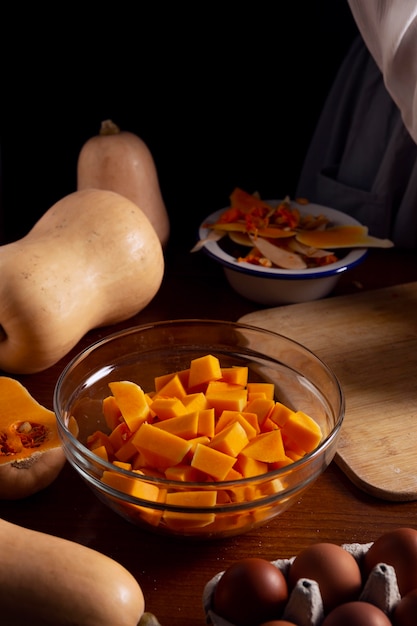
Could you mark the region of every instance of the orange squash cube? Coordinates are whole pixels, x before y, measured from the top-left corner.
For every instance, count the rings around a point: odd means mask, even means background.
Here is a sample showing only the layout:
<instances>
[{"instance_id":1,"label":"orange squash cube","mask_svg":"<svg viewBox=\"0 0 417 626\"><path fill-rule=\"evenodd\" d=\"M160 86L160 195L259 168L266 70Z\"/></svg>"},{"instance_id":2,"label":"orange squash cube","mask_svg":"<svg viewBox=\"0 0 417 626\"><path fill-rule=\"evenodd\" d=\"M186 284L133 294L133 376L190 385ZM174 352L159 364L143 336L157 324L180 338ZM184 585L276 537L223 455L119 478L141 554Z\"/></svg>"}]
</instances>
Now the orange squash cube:
<instances>
[{"instance_id":1,"label":"orange squash cube","mask_svg":"<svg viewBox=\"0 0 417 626\"><path fill-rule=\"evenodd\" d=\"M213 448L235 458L249 442L246 432L242 425L238 421L234 421L214 436L209 445L209 447Z\"/></svg>"},{"instance_id":2,"label":"orange squash cube","mask_svg":"<svg viewBox=\"0 0 417 626\"><path fill-rule=\"evenodd\" d=\"M281 431L278 429L268 432L259 434L255 439L252 439L242 451L241 455L266 463L274 463L283 460L286 456Z\"/></svg>"},{"instance_id":3,"label":"orange squash cube","mask_svg":"<svg viewBox=\"0 0 417 626\"><path fill-rule=\"evenodd\" d=\"M179 378L184 388L187 388L188 386L189 369L187 369L158 376L154 378L154 383L155 393L159 393L161 390L170 380L176 376Z\"/></svg>"},{"instance_id":4,"label":"orange squash cube","mask_svg":"<svg viewBox=\"0 0 417 626\"><path fill-rule=\"evenodd\" d=\"M159 495L159 490L158 486L135 479L121 474L114 471L103 471L102 482L118 490L133 496L136 497L153 502L158 501Z\"/></svg>"},{"instance_id":5,"label":"orange squash cube","mask_svg":"<svg viewBox=\"0 0 417 626\"><path fill-rule=\"evenodd\" d=\"M207 385L209 382L221 379L222 373L220 363L218 358L209 354L204 356L193 359L190 363L190 369L188 383L188 388L192 389Z\"/></svg>"},{"instance_id":6,"label":"orange squash cube","mask_svg":"<svg viewBox=\"0 0 417 626\"><path fill-rule=\"evenodd\" d=\"M255 398L249 402L245 408L245 411L255 413L258 417L258 421L262 431L262 425L273 409L275 404L273 400L266 398L259 397L261 398Z\"/></svg>"},{"instance_id":7,"label":"orange squash cube","mask_svg":"<svg viewBox=\"0 0 417 626\"><path fill-rule=\"evenodd\" d=\"M166 497L166 503L170 505L183 506L188 508L207 507L211 507L215 506L217 496L216 492L197 491L188 491L183 492L178 492L168 493ZM215 513L187 513L185 517L181 512L168 511L164 511L163 518L168 527L179 529L198 528L209 525L215 521Z\"/></svg>"},{"instance_id":8,"label":"orange squash cube","mask_svg":"<svg viewBox=\"0 0 417 626\"><path fill-rule=\"evenodd\" d=\"M223 367L221 371L222 371L222 380L232 384L237 384L246 387L248 379L248 367L244 366L233 366L231 367Z\"/></svg>"},{"instance_id":9,"label":"orange squash cube","mask_svg":"<svg viewBox=\"0 0 417 626\"><path fill-rule=\"evenodd\" d=\"M103 399L102 406L103 414L107 425L110 430L114 430L120 422L122 417L122 414L114 396L110 395Z\"/></svg>"},{"instance_id":10,"label":"orange squash cube","mask_svg":"<svg viewBox=\"0 0 417 626\"><path fill-rule=\"evenodd\" d=\"M215 480L222 481L236 462L235 457L223 453L200 443L196 447L193 457L191 461L191 466L203 472L208 476Z\"/></svg>"},{"instance_id":11,"label":"orange squash cube","mask_svg":"<svg viewBox=\"0 0 417 626\"><path fill-rule=\"evenodd\" d=\"M189 413L154 423L153 426L171 433L188 440L197 436L198 432L199 418L199 414L196 410L191 413Z\"/></svg>"},{"instance_id":12,"label":"orange squash cube","mask_svg":"<svg viewBox=\"0 0 417 626\"><path fill-rule=\"evenodd\" d=\"M215 433L215 413L214 408L208 408L199 411L198 416L198 427L197 434L206 436L212 438Z\"/></svg>"},{"instance_id":13,"label":"orange squash cube","mask_svg":"<svg viewBox=\"0 0 417 626\"><path fill-rule=\"evenodd\" d=\"M274 406L269 416L271 420L275 422L278 426L282 428L290 416L293 415L294 411L285 405L278 401L276 401Z\"/></svg>"},{"instance_id":14,"label":"orange squash cube","mask_svg":"<svg viewBox=\"0 0 417 626\"><path fill-rule=\"evenodd\" d=\"M107 455L110 458L114 453L114 445L112 444L111 437L104 433L100 431L96 431L87 437L87 444L90 450L94 451L98 448L103 447L106 449Z\"/></svg>"},{"instance_id":15,"label":"orange squash cube","mask_svg":"<svg viewBox=\"0 0 417 626\"><path fill-rule=\"evenodd\" d=\"M244 477L248 477L257 476L266 473L268 470L268 464L264 462L249 457L242 454L240 454L237 459L235 469L241 473Z\"/></svg>"},{"instance_id":16,"label":"orange squash cube","mask_svg":"<svg viewBox=\"0 0 417 626\"><path fill-rule=\"evenodd\" d=\"M132 441L132 437L130 437L122 446L115 451L114 455L118 461L123 462L131 462L135 457L137 453L137 450Z\"/></svg>"},{"instance_id":17,"label":"orange squash cube","mask_svg":"<svg viewBox=\"0 0 417 626\"><path fill-rule=\"evenodd\" d=\"M114 451L118 450L129 440L132 435L132 433L126 423L123 421L111 432L108 438L113 450Z\"/></svg>"},{"instance_id":18,"label":"orange squash cube","mask_svg":"<svg viewBox=\"0 0 417 626\"><path fill-rule=\"evenodd\" d=\"M102 482L118 490L138 498L152 502L160 502L162 497L161 490L155 485L137 480L128 476L125 476L112 471L104 471L102 478ZM160 522L162 514L160 511L142 506L128 503L124 503L124 507L133 512L138 514L142 518L149 523L156 525Z\"/></svg>"},{"instance_id":19,"label":"orange squash cube","mask_svg":"<svg viewBox=\"0 0 417 626\"><path fill-rule=\"evenodd\" d=\"M130 381L118 381L116 382L110 382L109 386L124 419L132 432L136 430L147 418L149 413L149 406L146 400L144 392L140 386Z\"/></svg>"},{"instance_id":20,"label":"orange squash cube","mask_svg":"<svg viewBox=\"0 0 417 626\"><path fill-rule=\"evenodd\" d=\"M178 374L175 374L154 394L153 399L160 397L173 397L181 399L187 395L183 384Z\"/></svg>"},{"instance_id":21,"label":"orange squash cube","mask_svg":"<svg viewBox=\"0 0 417 626\"><path fill-rule=\"evenodd\" d=\"M264 397L273 400L275 393L275 386L273 383L261 382L249 382L247 385L248 395L255 394L260 394L258 393L264 394Z\"/></svg>"},{"instance_id":22,"label":"orange squash cube","mask_svg":"<svg viewBox=\"0 0 417 626\"><path fill-rule=\"evenodd\" d=\"M302 411L297 411L288 418L282 428L282 432L290 438L296 441L299 446L306 452L310 452L316 448L322 439L322 432L318 423Z\"/></svg>"},{"instance_id":23,"label":"orange squash cube","mask_svg":"<svg viewBox=\"0 0 417 626\"><path fill-rule=\"evenodd\" d=\"M217 416L221 414L225 410L232 410L242 412L247 403L247 390L243 388L231 388L218 391L207 391L207 397L210 407L214 408Z\"/></svg>"},{"instance_id":24,"label":"orange squash cube","mask_svg":"<svg viewBox=\"0 0 417 626\"><path fill-rule=\"evenodd\" d=\"M164 471L169 467L177 464L183 461L191 446L187 440L149 424L144 423L134 435L132 440L135 446L149 466Z\"/></svg>"},{"instance_id":25,"label":"orange squash cube","mask_svg":"<svg viewBox=\"0 0 417 626\"><path fill-rule=\"evenodd\" d=\"M256 414L251 414L254 416L256 423L256 427L253 426L253 420L251 424L248 420L244 415L244 414L238 411L232 411L226 410L221 413L216 423L216 433L220 432L224 428L234 422L238 422L244 429L249 440L254 438L259 431L259 427L257 422L257 418Z\"/></svg>"},{"instance_id":26,"label":"orange squash cube","mask_svg":"<svg viewBox=\"0 0 417 626\"><path fill-rule=\"evenodd\" d=\"M202 482L206 479L205 475L200 472L188 464L179 464L172 467L167 468L165 472L165 476L168 480L172 480L184 482Z\"/></svg>"},{"instance_id":27,"label":"orange squash cube","mask_svg":"<svg viewBox=\"0 0 417 626\"><path fill-rule=\"evenodd\" d=\"M174 397L170 398L162 397L158 396L151 402L150 409L160 420L164 420L186 414L187 410L180 399Z\"/></svg>"},{"instance_id":28,"label":"orange squash cube","mask_svg":"<svg viewBox=\"0 0 417 626\"><path fill-rule=\"evenodd\" d=\"M107 450L105 446L103 444L92 449L93 452L102 459L106 461L109 461L109 458Z\"/></svg>"},{"instance_id":29,"label":"orange squash cube","mask_svg":"<svg viewBox=\"0 0 417 626\"><path fill-rule=\"evenodd\" d=\"M184 405L188 411L199 410L203 410L208 408L208 404L206 396L203 392L195 392L197 393L188 394L181 399Z\"/></svg>"}]
</instances>

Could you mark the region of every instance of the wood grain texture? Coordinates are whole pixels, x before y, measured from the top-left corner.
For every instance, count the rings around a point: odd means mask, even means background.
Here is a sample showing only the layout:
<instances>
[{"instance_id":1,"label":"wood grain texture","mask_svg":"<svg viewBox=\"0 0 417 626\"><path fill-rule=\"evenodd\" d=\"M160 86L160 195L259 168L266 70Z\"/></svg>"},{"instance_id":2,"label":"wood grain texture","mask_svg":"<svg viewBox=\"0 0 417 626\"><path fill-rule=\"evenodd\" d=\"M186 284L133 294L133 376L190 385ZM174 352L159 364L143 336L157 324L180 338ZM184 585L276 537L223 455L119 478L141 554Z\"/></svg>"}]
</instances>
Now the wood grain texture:
<instances>
[{"instance_id":1,"label":"wood grain texture","mask_svg":"<svg viewBox=\"0 0 417 626\"><path fill-rule=\"evenodd\" d=\"M314 352L331 367L339 379L346 398L346 413L335 461L354 483L369 494L388 500L404 501L417 499L417 282L306 303L268 309L244 315L239 321L269 329L299 341Z\"/></svg>"}]
</instances>

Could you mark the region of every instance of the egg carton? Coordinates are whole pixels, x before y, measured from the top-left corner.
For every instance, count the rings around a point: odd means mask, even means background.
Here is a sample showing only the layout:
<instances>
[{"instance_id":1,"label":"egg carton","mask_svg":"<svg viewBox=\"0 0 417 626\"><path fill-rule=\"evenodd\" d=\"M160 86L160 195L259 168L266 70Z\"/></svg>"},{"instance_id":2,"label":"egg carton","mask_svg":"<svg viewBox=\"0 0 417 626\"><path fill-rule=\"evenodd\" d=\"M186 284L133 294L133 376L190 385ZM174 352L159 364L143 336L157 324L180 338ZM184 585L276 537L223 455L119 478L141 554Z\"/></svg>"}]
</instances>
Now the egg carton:
<instances>
[{"instance_id":1,"label":"egg carton","mask_svg":"<svg viewBox=\"0 0 417 626\"><path fill-rule=\"evenodd\" d=\"M324 618L323 605L319 587L316 581L305 578L299 580L291 592L283 612L281 619L294 622L300 626L320 626ZM389 565L381 563L374 567L364 585L359 599L374 604L389 616L401 598L394 568ZM203 592L203 605L206 616L206 623L215 626L236 626L215 613L213 609L213 596L215 588L224 571L215 575L206 585ZM341 545L345 550L351 553L358 563L373 543L364 544L354 543ZM295 557L288 559L279 559L272 562L284 575L287 580L289 569Z\"/></svg>"}]
</instances>

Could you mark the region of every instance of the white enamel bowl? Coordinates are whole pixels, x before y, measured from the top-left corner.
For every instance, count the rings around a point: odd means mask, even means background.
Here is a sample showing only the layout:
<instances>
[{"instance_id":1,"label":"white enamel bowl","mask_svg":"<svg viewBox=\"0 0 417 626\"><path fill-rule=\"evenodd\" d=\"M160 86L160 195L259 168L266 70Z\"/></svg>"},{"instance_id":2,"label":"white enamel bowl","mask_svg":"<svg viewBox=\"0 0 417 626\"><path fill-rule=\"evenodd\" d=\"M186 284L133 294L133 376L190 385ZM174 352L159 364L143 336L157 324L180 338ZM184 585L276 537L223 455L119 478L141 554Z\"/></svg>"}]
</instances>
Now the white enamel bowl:
<instances>
[{"instance_id":1,"label":"white enamel bowl","mask_svg":"<svg viewBox=\"0 0 417 626\"><path fill-rule=\"evenodd\" d=\"M206 241L203 248L205 253L215 261L222 265L227 279L232 288L243 297L267 306L272 306L304 302L320 299L328 295L334 288L342 275L356 266L364 260L367 254L367 248L355 248L337 251L339 261L322 267L299 270L289 270L277 268L267 268L236 260L230 240L227 236L218 241ZM327 217L333 226L348 225L360 226L359 222L351 216L336 210L316 204L303 205L292 202L302 214L311 215L323 215ZM210 231L206 224L215 222L225 210L224 208L209 215L200 225L198 234L200 240L206 239ZM269 204L276 205L278 201L270 199ZM242 256L242 247L239 252Z\"/></svg>"}]
</instances>

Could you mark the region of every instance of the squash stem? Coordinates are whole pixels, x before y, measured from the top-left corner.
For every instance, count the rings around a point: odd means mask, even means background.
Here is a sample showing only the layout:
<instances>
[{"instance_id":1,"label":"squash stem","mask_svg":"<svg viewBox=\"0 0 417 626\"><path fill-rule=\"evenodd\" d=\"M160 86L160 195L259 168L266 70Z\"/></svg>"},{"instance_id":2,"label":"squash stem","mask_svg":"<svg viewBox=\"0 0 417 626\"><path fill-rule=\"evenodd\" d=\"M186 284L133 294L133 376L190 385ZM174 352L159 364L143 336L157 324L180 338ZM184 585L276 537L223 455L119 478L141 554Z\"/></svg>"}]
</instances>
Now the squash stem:
<instances>
[{"instance_id":1,"label":"squash stem","mask_svg":"<svg viewBox=\"0 0 417 626\"><path fill-rule=\"evenodd\" d=\"M112 120L108 119L101 122L101 127L99 133L101 136L114 135L118 134L120 133L120 129Z\"/></svg>"}]
</instances>

